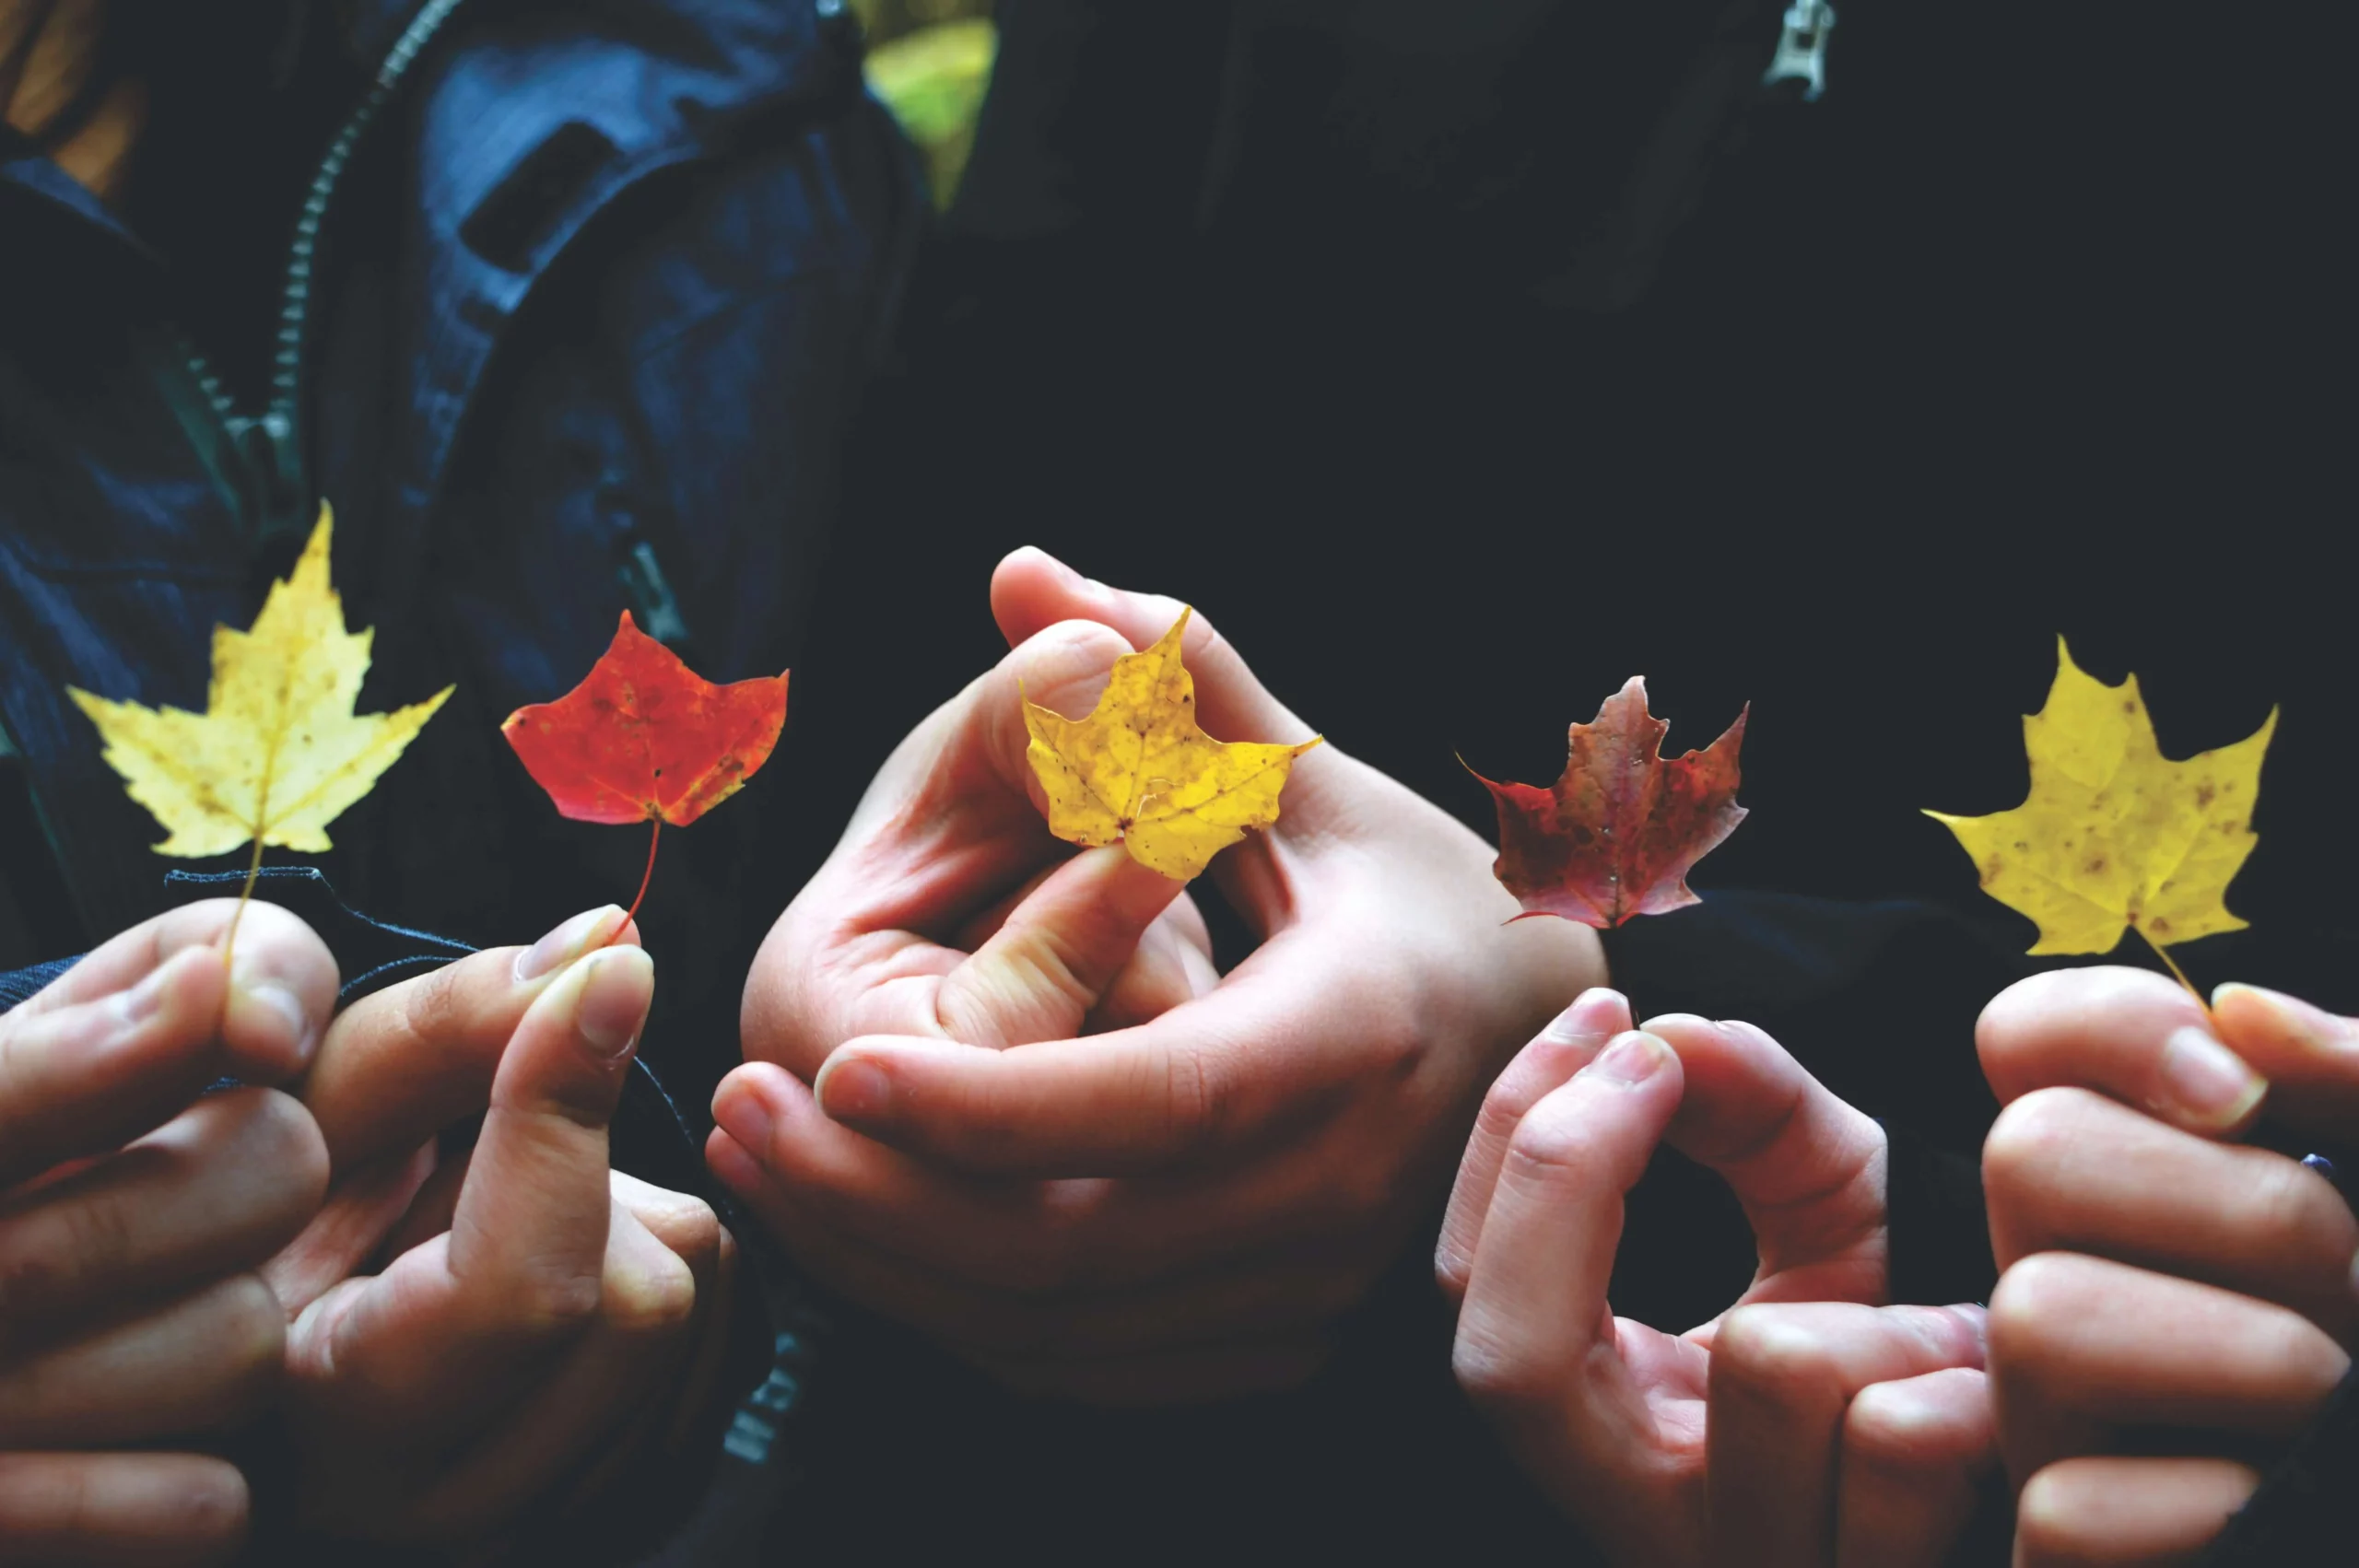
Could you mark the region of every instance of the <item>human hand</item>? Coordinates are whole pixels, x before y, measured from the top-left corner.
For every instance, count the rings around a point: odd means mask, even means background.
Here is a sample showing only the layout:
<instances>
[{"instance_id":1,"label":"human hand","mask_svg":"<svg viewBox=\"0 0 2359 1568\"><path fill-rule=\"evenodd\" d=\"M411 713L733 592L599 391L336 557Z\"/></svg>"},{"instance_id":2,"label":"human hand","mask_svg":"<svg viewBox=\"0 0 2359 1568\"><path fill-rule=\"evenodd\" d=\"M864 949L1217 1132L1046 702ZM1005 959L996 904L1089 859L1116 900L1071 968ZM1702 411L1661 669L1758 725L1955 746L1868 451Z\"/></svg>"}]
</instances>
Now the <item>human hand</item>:
<instances>
[{"instance_id":1,"label":"human hand","mask_svg":"<svg viewBox=\"0 0 2359 1568\"><path fill-rule=\"evenodd\" d=\"M339 1536L436 1546L485 1541L532 1511L588 1495L645 1444L680 1441L711 1386L723 1351L734 1246L707 1204L608 1170L607 1131L652 997L653 965L611 907L570 919L531 949L490 949L353 1004L330 1029L305 1092L332 1153L336 1186L317 1223L269 1266L288 1314L287 1418L299 1466L298 1515L307 1528ZM480 1110L484 1120L470 1154L438 1164L434 1133ZM372 1254L392 1258L376 1274L351 1275Z\"/></svg>"},{"instance_id":2,"label":"human hand","mask_svg":"<svg viewBox=\"0 0 2359 1568\"><path fill-rule=\"evenodd\" d=\"M1262 942L1227 977L1214 975L1190 900L1113 849L1068 859L1045 831L1016 691L1069 713L1086 708L1116 655L1153 643L1179 614L1176 603L1089 585L1035 550L1003 561L992 587L994 614L1015 651L913 732L881 772L832 858L775 925L747 982L742 1066L717 1094L710 1163L804 1265L850 1295L917 1327L1022 1391L1109 1402L1212 1398L1301 1381L1324 1357L1329 1329L1397 1253L1441 1187L1485 1083L1518 1041L1603 969L1593 932L1558 921L1525 921L1489 872L1490 848L1444 813L1330 744L1297 761L1277 825L1223 853L1208 877ZM1205 728L1224 738L1292 742L1312 731L1262 687L1237 652L1198 616L1183 644Z\"/></svg>"},{"instance_id":3,"label":"human hand","mask_svg":"<svg viewBox=\"0 0 2359 1568\"><path fill-rule=\"evenodd\" d=\"M1651 1568L1939 1564L1969 1516L1992 1444L1978 1307L1886 1306L1885 1140L1881 1127L1826 1091L1761 1030L1674 1014L1633 1033L1625 999L1602 989L1586 993L1519 1054L1491 1090L1465 1153L1437 1254L1438 1279L1461 1307L1453 1362L1459 1379L1526 1468L1616 1563ZM1761 1262L1754 1282L1727 1312L1681 1336L1613 1316L1605 1293L1624 1226L1624 1198L1663 1138L1727 1179L1755 1229Z\"/></svg>"},{"instance_id":4,"label":"human hand","mask_svg":"<svg viewBox=\"0 0 2359 1568\"><path fill-rule=\"evenodd\" d=\"M311 1117L294 1098L267 1085L293 1080L310 1063L337 995L337 968L323 942L295 916L266 903L246 907L229 966L219 949L236 901L189 904L121 933L0 1020L0 1562L210 1563L233 1556L246 1536L250 1502L245 1478L222 1457L170 1450L176 1443L225 1431L259 1413L277 1386L284 1326L277 1303L255 1270L313 1217L327 1184L327 1154ZM256 1086L203 1094L226 1073Z\"/></svg>"},{"instance_id":5,"label":"human hand","mask_svg":"<svg viewBox=\"0 0 2359 1568\"><path fill-rule=\"evenodd\" d=\"M2359 1129L2359 1059L2353 1025L2292 999L2238 985L2220 988L2211 1015L2178 986L2145 971L2097 966L2040 975L2010 988L1988 1006L1977 1032L1985 1072L2005 1106L1985 1146L1984 1177L2001 1282L1990 1305L1990 1373L2005 1464L2018 1489L2017 1549L2020 1565L2179 1563L2198 1552L2259 1485L2259 1469L2312 1419L2346 1372L2359 1327L2359 1223L2330 1182L2288 1156L2228 1142L2267 1117L2306 1132L2348 1140ZM2159 1434L2174 1457L2155 1456Z\"/></svg>"}]
</instances>

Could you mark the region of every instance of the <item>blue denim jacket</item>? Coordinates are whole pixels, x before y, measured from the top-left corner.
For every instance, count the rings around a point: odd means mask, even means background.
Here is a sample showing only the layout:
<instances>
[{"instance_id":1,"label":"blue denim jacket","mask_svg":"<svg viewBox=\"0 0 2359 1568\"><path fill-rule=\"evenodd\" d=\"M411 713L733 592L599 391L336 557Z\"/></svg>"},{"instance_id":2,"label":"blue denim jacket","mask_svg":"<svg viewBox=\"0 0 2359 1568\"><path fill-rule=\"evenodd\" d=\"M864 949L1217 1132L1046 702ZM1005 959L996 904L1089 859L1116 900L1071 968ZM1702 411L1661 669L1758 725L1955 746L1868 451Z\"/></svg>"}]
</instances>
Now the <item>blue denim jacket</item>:
<instances>
[{"instance_id":1,"label":"blue denim jacket","mask_svg":"<svg viewBox=\"0 0 2359 1568\"><path fill-rule=\"evenodd\" d=\"M376 628L364 712L455 683L456 697L366 802L337 822L323 868L356 908L476 943L529 942L570 911L628 895L646 853L642 836L559 821L495 732L505 713L567 690L604 648L623 608L714 680L775 673L795 661L832 514L842 429L898 298L921 206L909 149L860 84L857 36L832 0L630 0L592 7L521 7L497 0L383 0L346 8L375 81L323 158L292 256L269 402L247 407L226 396L164 311L160 263L118 216L18 138L0 161L0 766L18 770L63 890L16 889L29 931L0 969L76 951L164 905L156 824L126 797L65 689L202 708L213 625L246 625L325 497L336 509L334 569L351 626ZM762 872L776 778L756 778L742 801L666 842L642 927L666 969L659 1006L710 1068L734 1059L735 979L785 892Z\"/></svg>"},{"instance_id":2,"label":"blue denim jacket","mask_svg":"<svg viewBox=\"0 0 2359 1568\"><path fill-rule=\"evenodd\" d=\"M263 889L313 912L347 966L434 963L470 943L528 942L571 911L628 895L646 849L642 837L560 821L496 734L506 712L567 690L602 650L624 608L715 680L773 673L795 661L833 514L841 431L886 333L912 252L922 205L910 149L861 85L858 37L835 0L621 0L595 6L525 7L498 0L367 0L347 7L347 50L371 72L318 165L289 252L268 398L242 405L194 354L167 309L161 261L137 232L18 136L0 149L0 763L16 834L0 901L0 996L12 1002L48 977L42 967L204 888L167 888L156 823L126 797L65 689L202 708L213 626L248 624L324 498L336 508L334 569L350 625L376 628L364 711L455 683L454 699L365 802L331 826L337 848L320 862L346 900L398 928L346 919L302 875ZM710 1078L734 1059L738 980L787 889L765 871L774 779L757 778L739 802L667 840L640 926L662 973L644 1053L697 1121ZM617 1126L617 1160L677 1187L701 1174L696 1136L645 1073ZM792 1343L730 1433L730 1454L757 1458L793 1387Z\"/></svg>"}]
</instances>

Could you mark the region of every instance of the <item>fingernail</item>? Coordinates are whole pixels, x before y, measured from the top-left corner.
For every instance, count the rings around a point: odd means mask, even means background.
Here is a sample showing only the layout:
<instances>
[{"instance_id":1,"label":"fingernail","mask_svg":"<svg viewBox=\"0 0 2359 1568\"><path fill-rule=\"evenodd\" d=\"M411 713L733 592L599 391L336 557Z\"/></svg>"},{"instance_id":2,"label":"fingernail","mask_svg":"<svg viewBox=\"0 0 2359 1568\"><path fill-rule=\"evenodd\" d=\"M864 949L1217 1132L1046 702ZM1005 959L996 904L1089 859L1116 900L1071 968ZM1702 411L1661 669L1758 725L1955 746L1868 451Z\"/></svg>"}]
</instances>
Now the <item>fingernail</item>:
<instances>
[{"instance_id":1,"label":"fingernail","mask_svg":"<svg viewBox=\"0 0 2359 1568\"><path fill-rule=\"evenodd\" d=\"M2165 1040L2160 1065L2164 1087L2179 1108L2201 1123L2227 1127L2242 1118L2264 1095L2268 1084L2228 1048L2203 1030L2190 1025L2176 1029Z\"/></svg>"},{"instance_id":2,"label":"fingernail","mask_svg":"<svg viewBox=\"0 0 2359 1568\"><path fill-rule=\"evenodd\" d=\"M266 1009L285 1021L288 1037L299 1059L308 1059L315 1041L312 1024L299 999L285 986L274 981L262 980L250 983L237 981L237 989L250 1000Z\"/></svg>"},{"instance_id":3,"label":"fingernail","mask_svg":"<svg viewBox=\"0 0 2359 1568\"><path fill-rule=\"evenodd\" d=\"M642 950L633 946L599 951L584 960L575 1007L575 1029L586 1044L600 1056L612 1059L626 1057L637 1043L651 997L653 979L653 960Z\"/></svg>"},{"instance_id":4,"label":"fingernail","mask_svg":"<svg viewBox=\"0 0 2359 1568\"><path fill-rule=\"evenodd\" d=\"M2344 1021L2295 998L2269 989L2232 981L2216 988L2212 995L2213 1009L2240 1000L2265 1012L2277 1030L2314 1051L2338 1059L2348 1059L2355 1043Z\"/></svg>"},{"instance_id":5,"label":"fingernail","mask_svg":"<svg viewBox=\"0 0 2359 1568\"><path fill-rule=\"evenodd\" d=\"M1662 1070L1672 1055L1667 1044L1653 1035L1634 1031L1619 1035L1584 1071L1612 1082L1633 1085L1645 1082Z\"/></svg>"},{"instance_id":6,"label":"fingernail","mask_svg":"<svg viewBox=\"0 0 2359 1568\"><path fill-rule=\"evenodd\" d=\"M892 1091L888 1076L880 1067L868 1060L857 1057L832 1059L823 1066L814 1087L822 1110L833 1119L847 1123L880 1118L887 1107Z\"/></svg>"},{"instance_id":7,"label":"fingernail","mask_svg":"<svg viewBox=\"0 0 2359 1568\"><path fill-rule=\"evenodd\" d=\"M766 1158L774 1125L768 1108L757 1092L732 1082L716 1098L712 1108L715 1122L737 1143L757 1160Z\"/></svg>"},{"instance_id":8,"label":"fingernail","mask_svg":"<svg viewBox=\"0 0 2359 1568\"><path fill-rule=\"evenodd\" d=\"M1557 1043L1584 1043L1614 1031L1626 1012L1626 1003L1618 992L1597 987L1582 993L1574 1002L1551 1020L1542 1033L1543 1038Z\"/></svg>"},{"instance_id":9,"label":"fingernail","mask_svg":"<svg viewBox=\"0 0 2359 1568\"><path fill-rule=\"evenodd\" d=\"M625 922L627 913L618 907L610 905L569 918L517 957L513 977L521 984L537 980L610 942Z\"/></svg>"}]
</instances>

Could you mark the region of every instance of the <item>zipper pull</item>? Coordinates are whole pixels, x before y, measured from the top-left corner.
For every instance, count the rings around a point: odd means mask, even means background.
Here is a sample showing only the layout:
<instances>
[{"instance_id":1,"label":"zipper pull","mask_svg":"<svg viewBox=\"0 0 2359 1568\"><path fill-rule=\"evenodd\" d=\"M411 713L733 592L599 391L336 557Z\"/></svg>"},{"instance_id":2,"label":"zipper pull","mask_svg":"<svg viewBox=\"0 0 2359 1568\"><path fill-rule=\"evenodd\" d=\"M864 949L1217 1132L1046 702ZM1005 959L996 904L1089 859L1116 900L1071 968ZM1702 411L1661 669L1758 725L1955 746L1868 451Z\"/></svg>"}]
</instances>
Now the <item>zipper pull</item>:
<instances>
[{"instance_id":1,"label":"zipper pull","mask_svg":"<svg viewBox=\"0 0 2359 1568\"><path fill-rule=\"evenodd\" d=\"M1806 84L1801 97L1805 103L1818 100L1825 88L1825 55L1829 37L1837 18L1834 7L1827 0L1792 0L1783 17L1783 25L1773 58L1761 81L1765 88L1793 79Z\"/></svg>"},{"instance_id":2,"label":"zipper pull","mask_svg":"<svg viewBox=\"0 0 2359 1568\"><path fill-rule=\"evenodd\" d=\"M247 524L253 543L265 545L289 536L303 536L314 520L305 514L308 488L291 421L284 413L273 412L255 417L232 417L226 420L248 486Z\"/></svg>"}]
</instances>

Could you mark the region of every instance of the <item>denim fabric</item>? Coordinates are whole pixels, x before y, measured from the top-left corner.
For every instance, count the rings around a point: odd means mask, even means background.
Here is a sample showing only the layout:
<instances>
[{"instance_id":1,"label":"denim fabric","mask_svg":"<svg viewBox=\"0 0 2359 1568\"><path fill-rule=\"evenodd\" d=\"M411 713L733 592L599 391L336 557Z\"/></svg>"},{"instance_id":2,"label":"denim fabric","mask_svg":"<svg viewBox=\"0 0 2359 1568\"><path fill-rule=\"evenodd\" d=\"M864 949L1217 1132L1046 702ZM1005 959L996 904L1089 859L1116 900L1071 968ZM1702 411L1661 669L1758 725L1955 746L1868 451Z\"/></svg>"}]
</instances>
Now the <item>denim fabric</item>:
<instances>
[{"instance_id":1,"label":"denim fabric","mask_svg":"<svg viewBox=\"0 0 2359 1568\"><path fill-rule=\"evenodd\" d=\"M839 437L889 323L921 210L909 149L859 83L857 42L809 0L645 0L553 10L468 0L430 40L356 150L328 205L312 283L298 432L303 525L319 497L335 506L334 572L351 625L376 630L364 711L457 685L456 696L365 802L337 822L323 866L359 907L479 943L529 942L572 911L628 895L646 852L642 836L559 820L496 734L507 711L564 692L604 648L625 608L715 680L773 673L796 661L834 515ZM0 151L0 220L13 276L0 298L0 711L73 907L38 907L29 950L0 954L9 968L85 948L163 906L154 822L123 792L65 689L202 708L213 626L247 624L304 532L253 503L264 480L217 429L180 352L158 259L126 224L21 142ZM683 1082L708 1081L735 1058L736 980L785 895L764 837L782 788L774 770L690 833L668 836L641 927L663 967L657 1035L695 1060ZM360 7L354 46L381 49L418 7Z\"/></svg>"},{"instance_id":2,"label":"denim fabric","mask_svg":"<svg viewBox=\"0 0 2359 1568\"><path fill-rule=\"evenodd\" d=\"M248 625L323 498L335 507L334 572L351 626L375 628L364 712L456 685L457 695L364 802L337 820L319 867L265 867L263 895L296 907L336 949L351 997L484 944L528 942L574 911L628 895L647 849L643 836L560 821L497 735L502 715L567 690L604 648L624 609L714 680L776 673L800 658L819 563L834 529L840 435L889 330L923 211L912 154L860 82L858 38L831 0L632 0L563 8L460 0L404 69L399 56L441 12L415 0L346 6L346 49L391 89L334 180L302 301L307 312L288 456L253 446L251 409L218 410L188 356L159 248L11 133L0 144L0 721L26 794L11 807L58 895L17 889L23 919L0 923L0 1000L29 995L78 953L232 872L223 860L166 885L154 821L126 796L66 689L202 709L215 625ZM714 1077L736 1059L737 994L748 960L788 891L765 831L786 789L775 768L690 833L668 834L640 928L659 965L656 1009L614 1130L617 1165L715 1200L746 1246L769 1323L724 1465L780 1474L782 1417L797 1408L813 1320L796 1287L702 1172L702 1109ZM276 278L290 258L277 234L253 236L254 265Z\"/></svg>"}]
</instances>

